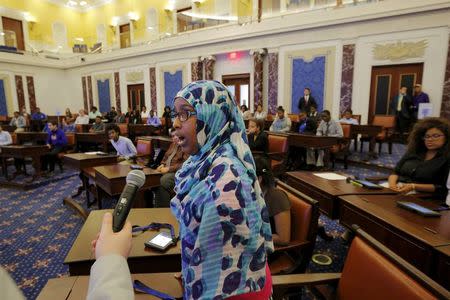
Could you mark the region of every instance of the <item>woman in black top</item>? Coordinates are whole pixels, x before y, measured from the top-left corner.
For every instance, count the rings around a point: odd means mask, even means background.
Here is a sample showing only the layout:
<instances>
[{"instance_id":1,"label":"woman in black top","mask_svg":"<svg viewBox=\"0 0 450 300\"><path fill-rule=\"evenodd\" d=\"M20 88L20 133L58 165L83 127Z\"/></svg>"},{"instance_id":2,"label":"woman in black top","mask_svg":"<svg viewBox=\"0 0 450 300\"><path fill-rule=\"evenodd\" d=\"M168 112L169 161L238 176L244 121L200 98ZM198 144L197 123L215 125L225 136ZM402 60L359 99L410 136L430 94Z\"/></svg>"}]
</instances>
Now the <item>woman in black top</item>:
<instances>
[{"instance_id":1,"label":"woman in black top","mask_svg":"<svg viewBox=\"0 0 450 300\"><path fill-rule=\"evenodd\" d=\"M291 228L291 216L290 211L291 205L287 195L285 192L275 187L275 182L274 177L270 168L270 164L268 159L260 156L255 158L256 171L266 205L268 210L272 233L273 243L276 245L285 245L290 242Z\"/></svg>"},{"instance_id":2,"label":"woman in black top","mask_svg":"<svg viewBox=\"0 0 450 300\"><path fill-rule=\"evenodd\" d=\"M163 115L161 116L163 117L165 121L164 128L164 133L167 135L169 135L169 129L172 128L171 110L171 107L169 106L165 106Z\"/></svg>"},{"instance_id":3,"label":"woman in black top","mask_svg":"<svg viewBox=\"0 0 450 300\"><path fill-rule=\"evenodd\" d=\"M407 151L395 167L394 174L390 175L388 180L389 186L392 190L402 193L407 193L413 191L433 193L434 197L440 199L444 199L447 194L446 182L449 173L450 163L449 138L450 140L450 125L447 120L439 118L427 118L416 123L410 136Z\"/></svg>"},{"instance_id":4,"label":"woman in black top","mask_svg":"<svg viewBox=\"0 0 450 300\"><path fill-rule=\"evenodd\" d=\"M267 154L268 146L268 137L264 130L264 120L256 119L250 119L248 125L248 141L251 152L260 152L260 154Z\"/></svg>"}]
</instances>

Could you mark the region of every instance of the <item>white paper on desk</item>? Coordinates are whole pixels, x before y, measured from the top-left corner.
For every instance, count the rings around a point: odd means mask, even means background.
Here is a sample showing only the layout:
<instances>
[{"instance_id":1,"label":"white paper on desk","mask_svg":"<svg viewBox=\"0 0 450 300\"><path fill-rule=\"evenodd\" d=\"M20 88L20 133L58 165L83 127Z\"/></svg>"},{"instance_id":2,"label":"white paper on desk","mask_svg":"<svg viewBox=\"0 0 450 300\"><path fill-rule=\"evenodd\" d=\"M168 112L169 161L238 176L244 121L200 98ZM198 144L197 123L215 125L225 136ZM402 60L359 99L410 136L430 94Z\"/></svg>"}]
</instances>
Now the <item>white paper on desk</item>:
<instances>
[{"instance_id":1,"label":"white paper on desk","mask_svg":"<svg viewBox=\"0 0 450 300\"><path fill-rule=\"evenodd\" d=\"M99 151L95 151L91 152L85 152L85 154L90 155L102 155L106 154L106 153Z\"/></svg>"},{"instance_id":2,"label":"white paper on desk","mask_svg":"<svg viewBox=\"0 0 450 300\"><path fill-rule=\"evenodd\" d=\"M341 175L336 173L330 172L326 172L324 173L313 173L313 175L314 175L321 178L329 180L346 180L347 177Z\"/></svg>"}]
</instances>

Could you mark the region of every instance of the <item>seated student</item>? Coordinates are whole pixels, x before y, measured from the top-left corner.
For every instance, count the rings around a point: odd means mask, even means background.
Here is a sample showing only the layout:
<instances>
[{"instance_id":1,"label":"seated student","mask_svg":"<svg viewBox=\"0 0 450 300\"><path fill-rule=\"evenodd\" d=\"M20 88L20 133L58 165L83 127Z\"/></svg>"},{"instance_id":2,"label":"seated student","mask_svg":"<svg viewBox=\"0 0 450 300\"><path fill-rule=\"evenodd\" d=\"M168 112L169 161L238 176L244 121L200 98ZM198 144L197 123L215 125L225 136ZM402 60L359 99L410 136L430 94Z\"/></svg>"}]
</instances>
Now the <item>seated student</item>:
<instances>
[{"instance_id":1,"label":"seated student","mask_svg":"<svg viewBox=\"0 0 450 300\"><path fill-rule=\"evenodd\" d=\"M31 116L31 130L34 131L41 131L44 126L47 119L47 116L41 112L39 107L36 107L35 111Z\"/></svg>"},{"instance_id":2,"label":"seated student","mask_svg":"<svg viewBox=\"0 0 450 300\"><path fill-rule=\"evenodd\" d=\"M4 131L3 132L2 127L0 124L0 146L4 146L12 144L12 138L9 132L8 131Z\"/></svg>"},{"instance_id":3,"label":"seated student","mask_svg":"<svg viewBox=\"0 0 450 300\"><path fill-rule=\"evenodd\" d=\"M110 141L116 151L118 156L119 156L119 160L123 160L128 159L137 155L137 151L136 148L130 139L126 138L127 137L120 136L120 128L116 125L111 125L108 130L108 135L110 139Z\"/></svg>"},{"instance_id":4,"label":"seated student","mask_svg":"<svg viewBox=\"0 0 450 300\"><path fill-rule=\"evenodd\" d=\"M111 107L111 110L106 114L106 118L108 121L108 123L110 123L114 122L116 117L117 117L118 113L115 108L116 107Z\"/></svg>"},{"instance_id":5,"label":"seated student","mask_svg":"<svg viewBox=\"0 0 450 300\"><path fill-rule=\"evenodd\" d=\"M144 105L141 110L141 119L146 118L148 118L149 114L149 113Z\"/></svg>"},{"instance_id":6,"label":"seated student","mask_svg":"<svg viewBox=\"0 0 450 300\"><path fill-rule=\"evenodd\" d=\"M330 111L324 110L321 114L322 121L320 123L317 129L316 134L318 136L326 136L339 137L343 137L343 131L341 125L336 121L331 119ZM314 149L307 149L307 163L310 167L314 165L315 159L315 153ZM318 150L318 156L316 166L320 168L324 166L323 160L324 152L323 150Z\"/></svg>"},{"instance_id":7,"label":"seated student","mask_svg":"<svg viewBox=\"0 0 450 300\"><path fill-rule=\"evenodd\" d=\"M347 109L344 113L342 117L339 121L341 123L346 124L359 125L358 119L352 118L353 113L351 109Z\"/></svg>"},{"instance_id":8,"label":"seated student","mask_svg":"<svg viewBox=\"0 0 450 300\"><path fill-rule=\"evenodd\" d=\"M50 175L54 172L54 169L57 158L58 153L63 151L67 144L67 138L64 132L60 129L59 129L57 124L53 124L52 122L48 122L49 132L47 142L47 146L51 151L42 157L42 171L46 171L48 166Z\"/></svg>"},{"instance_id":9,"label":"seated student","mask_svg":"<svg viewBox=\"0 0 450 300\"><path fill-rule=\"evenodd\" d=\"M255 157L256 173L268 211L272 234L273 241L275 245L285 245L290 242L291 230L291 215L290 211L291 205L288 197L285 192L279 189L275 188L275 180L272 172L270 168L270 164L268 159L261 157Z\"/></svg>"},{"instance_id":10,"label":"seated student","mask_svg":"<svg viewBox=\"0 0 450 300\"><path fill-rule=\"evenodd\" d=\"M126 123L126 115L123 113L118 113L118 115L114 118L114 122L117 123Z\"/></svg>"},{"instance_id":11,"label":"seated student","mask_svg":"<svg viewBox=\"0 0 450 300\"><path fill-rule=\"evenodd\" d=\"M264 120L258 119L250 119L248 125L248 141L251 152L256 151L264 153L262 154L267 154L268 148L268 137L266 133L264 131Z\"/></svg>"},{"instance_id":12,"label":"seated student","mask_svg":"<svg viewBox=\"0 0 450 300\"><path fill-rule=\"evenodd\" d=\"M89 124L89 116L87 116L84 109L80 109L79 111L79 115L77 117L75 121L75 125L82 124Z\"/></svg>"},{"instance_id":13,"label":"seated student","mask_svg":"<svg viewBox=\"0 0 450 300\"><path fill-rule=\"evenodd\" d=\"M302 147L293 147L289 147L288 161L287 165L289 170L295 170L302 167L306 164L306 157L307 153L306 148ZM304 111L299 112L299 118L298 131L300 134L311 135L315 135L317 127L317 121L312 118L307 117L307 113Z\"/></svg>"},{"instance_id":14,"label":"seated student","mask_svg":"<svg viewBox=\"0 0 450 300\"><path fill-rule=\"evenodd\" d=\"M311 104L309 113L307 113L307 117L311 119L316 121L316 122L318 125L321 120L321 117L319 111L318 113L317 107L316 105L312 105Z\"/></svg>"},{"instance_id":15,"label":"seated student","mask_svg":"<svg viewBox=\"0 0 450 300\"><path fill-rule=\"evenodd\" d=\"M70 119L62 118L61 129L62 129L64 133L73 133L76 131L75 124L71 121L74 119Z\"/></svg>"},{"instance_id":16,"label":"seated student","mask_svg":"<svg viewBox=\"0 0 450 300\"><path fill-rule=\"evenodd\" d=\"M172 111L170 107L171 106L165 106L163 115L161 116L164 118L165 122L164 130L164 134L168 135L169 133L169 129L172 128Z\"/></svg>"},{"instance_id":17,"label":"seated student","mask_svg":"<svg viewBox=\"0 0 450 300\"><path fill-rule=\"evenodd\" d=\"M450 166L450 148L449 144L450 138L450 125L447 119L436 118L427 118L416 123L410 136L407 151L397 164L394 170L394 174L390 175L388 180L389 188L400 193L419 192L433 193L433 198L444 199L447 195L447 191L446 184Z\"/></svg>"},{"instance_id":18,"label":"seated student","mask_svg":"<svg viewBox=\"0 0 450 300\"><path fill-rule=\"evenodd\" d=\"M279 106L277 109L277 114L270 128L270 131L277 132L286 132L290 131L291 127L291 122L290 118L285 115L285 111L283 107Z\"/></svg>"},{"instance_id":19,"label":"seated student","mask_svg":"<svg viewBox=\"0 0 450 300\"><path fill-rule=\"evenodd\" d=\"M241 110L242 116L244 120L248 120L252 117L252 113L251 112L247 107L246 105L241 105Z\"/></svg>"},{"instance_id":20,"label":"seated student","mask_svg":"<svg viewBox=\"0 0 450 300\"><path fill-rule=\"evenodd\" d=\"M162 125L161 122L160 118L159 118L154 110L150 110L149 116L147 120L147 125L151 125L151 126L159 128Z\"/></svg>"},{"instance_id":21,"label":"seated student","mask_svg":"<svg viewBox=\"0 0 450 300\"><path fill-rule=\"evenodd\" d=\"M263 111L263 107L262 104L258 104L257 107L256 111L254 115L254 118L257 119L265 120L267 116L267 112Z\"/></svg>"},{"instance_id":22,"label":"seated student","mask_svg":"<svg viewBox=\"0 0 450 300\"><path fill-rule=\"evenodd\" d=\"M70 108L66 108L65 112L65 116L66 120L72 120L73 116L70 110Z\"/></svg>"},{"instance_id":23,"label":"seated student","mask_svg":"<svg viewBox=\"0 0 450 300\"><path fill-rule=\"evenodd\" d=\"M93 133L96 132L104 132L105 130L105 125L102 120L102 117L98 116L95 118L95 122L89 130L89 132Z\"/></svg>"},{"instance_id":24,"label":"seated student","mask_svg":"<svg viewBox=\"0 0 450 300\"><path fill-rule=\"evenodd\" d=\"M90 121L94 121L97 116L103 117L102 116L101 112L99 112L96 106L94 106L91 108L91 112L89 112L89 119Z\"/></svg>"},{"instance_id":25,"label":"seated student","mask_svg":"<svg viewBox=\"0 0 450 300\"><path fill-rule=\"evenodd\" d=\"M165 175L160 178L160 188L159 186L156 192L155 205L157 207L170 207L170 201L174 193L175 181L175 174L184 162L189 156L183 152L178 144L178 139L174 136L174 132L172 130L171 135L173 141L169 148L165 153L160 165L155 169Z\"/></svg>"},{"instance_id":26,"label":"seated student","mask_svg":"<svg viewBox=\"0 0 450 300\"><path fill-rule=\"evenodd\" d=\"M20 115L18 111L16 111L15 113L14 111L14 116L11 120L9 124L10 126L14 126L16 127L15 132L23 132L25 129L26 125L26 121L24 117Z\"/></svg>"}]
</instances>

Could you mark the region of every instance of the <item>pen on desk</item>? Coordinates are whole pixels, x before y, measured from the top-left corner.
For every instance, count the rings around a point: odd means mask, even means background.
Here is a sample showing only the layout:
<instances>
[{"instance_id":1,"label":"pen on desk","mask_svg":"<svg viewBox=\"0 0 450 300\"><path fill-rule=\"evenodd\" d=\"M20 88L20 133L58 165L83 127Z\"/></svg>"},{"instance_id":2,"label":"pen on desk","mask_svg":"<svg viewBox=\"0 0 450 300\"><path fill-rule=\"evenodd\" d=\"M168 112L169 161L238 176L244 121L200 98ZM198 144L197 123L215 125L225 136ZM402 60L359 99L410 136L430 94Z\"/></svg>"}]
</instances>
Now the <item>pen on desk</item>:
<instances>
[{"instance_id":1,"label":"pen on desk","mask_svg":"<svg viewBox=\"0 0 450 300\"><path fill-rule=\"evenodd\" d=\"M434 234L436 234L438 233L434 230L427 227L423 227L424 229Z\"/></svg>"}]
</instances>

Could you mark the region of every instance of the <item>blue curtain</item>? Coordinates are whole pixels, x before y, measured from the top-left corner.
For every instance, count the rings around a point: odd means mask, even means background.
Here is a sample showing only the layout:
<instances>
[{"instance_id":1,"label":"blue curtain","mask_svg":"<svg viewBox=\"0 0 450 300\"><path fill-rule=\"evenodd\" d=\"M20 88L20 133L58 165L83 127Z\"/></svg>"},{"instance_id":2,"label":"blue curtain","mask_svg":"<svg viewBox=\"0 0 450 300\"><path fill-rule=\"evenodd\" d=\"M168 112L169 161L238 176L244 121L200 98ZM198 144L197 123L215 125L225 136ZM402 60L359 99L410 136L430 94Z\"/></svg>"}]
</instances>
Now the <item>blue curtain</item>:
<instances>
[{"instance_id":1,"label":"blue curtain","mask_svg":"<svg viewBox=\"0 0 450 300\"><path fill-rule=\"evenodd\" d=\"M180 70L173 74L173 75L169 72L164 72L165 101L165 105L168 106L173 107L173 100L178 91L183 87L182 84L182 71Z\"/></svg>"},{"instance_id":2,"label":"blue curtain","mask_svg":"<svg viewBox=\"0 0 450 300\"><path fill-rule=\"evenodd\" d=\"M6 99L4 84L4 81L2 80L0 80L0 115L8 115L8 113Z\"/></svg>"},{"instance_id":3,"label":"blue curtain","mask_svg":"<svg viewBox=\"0 0 450 300\"><path fill-rule=\"evenodd\" d=\"M293 60L292 71L292 86L291 113L299 113L298 104L299 100L303 95L304 88L309 87L311 90L311 94L315 99L318 105L318 111L322 111L324 106L325 72L325 68L326 56L319 56L308 62L301 58Z\"/></svg>"},{"instance_id":4,"label":"blue curtain","mask_svg":"<svg viewBox=\"0 0 450 300\"><path fill-rule=\"evenodd\" d=\"M109 112L111 108L110 93L109 82L109 78L104 81L98 80L97 83L98 90L99 104L99 111L103 113L104 112Z\"/></svg>"}]
</instances>

